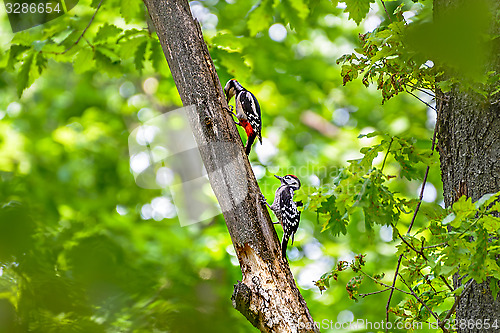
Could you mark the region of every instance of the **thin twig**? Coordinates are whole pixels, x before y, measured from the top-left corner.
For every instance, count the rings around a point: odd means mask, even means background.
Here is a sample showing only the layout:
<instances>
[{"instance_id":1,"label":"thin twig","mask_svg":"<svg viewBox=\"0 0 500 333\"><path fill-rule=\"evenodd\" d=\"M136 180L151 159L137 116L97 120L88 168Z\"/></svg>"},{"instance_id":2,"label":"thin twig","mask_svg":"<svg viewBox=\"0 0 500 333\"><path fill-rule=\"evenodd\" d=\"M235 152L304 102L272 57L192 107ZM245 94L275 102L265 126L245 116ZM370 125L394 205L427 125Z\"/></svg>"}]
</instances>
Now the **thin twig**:
<instances>
[{"instance_id":1,"label":"thin twig","mask_svg":"<svg viewBox=\"0 0 500 333\"><path fill-rule=\"evenodd\" d=\"M444 326L437 315L433 312L421 298L417 295L416 294L409 285L399 273L398 274L401 280L407 287L410 291L413 296L431 313L433 317L437 320L438 324L444 332L448 332L448 331Z\"/></svg>"},{"instance_id":2,"label":"thin twig","mask_svg":"<svg viewBox=\"0 0 500 333\"><path fill-rule=\"evenodd\" d=\"M425 88L417 87L414 85L408 82L407 83L404 83L411 88L419 91L422 92L435 99L439 99L439 100L447 102L448 101L446 98L440 97L436 95L433 93L426 91L429 90L433 90L429 88Z\"/></svg>"},{"instance_id":3,"label":"thin twig","mask_svg":"<svg viewBox=\"0 0 500 333\"><path fill-rule=\"evenodd\" d=\"M391 288L387 288L385 289L373 292L363 294L359 294L360 297L364 298L364 297L372 295L381 293L391 290Z\"/></svg>"},{"instance_id":4,"label":"thin twig","mask_svg":"<svg viewBox=\"0 0 500 333\"><path fill-rule=\"evenodd\" d=\"M433 287L432 282L429 282L425 275L419 270L418 272L422 278L424 282L426 282L434 292L436 294L440 293Z\"/></svg>"},{"instance_id":5,"label":"thin twig","mask_svg":"<svg viewBox=\"0 0 500 333\"><path fill-rule=\"evenodd\" d=\"M425 187L427 180L430 167L431 166L427 166L421 189L419 196L419 201L416 208L414 213L410 224L408 228L407 234L410 233L414 223L422 201ZM394 292L394 288L399 274L399 270L400 266L403 256L403 254L401 254L398 259L396 270L394 276L391 290L386 306L386 322L390 321L389 320L389 313L390 303ZM441 103L437 112L437 117L434 129L432 141L431 146L431 155L433 154L435 146L438 125L443 104ZM386 332L388 332L388 328L386 326Z\"/></svg>"},{"instance_id":6,"label":"thin twig","mask_svg":"<svg viewBox=\"0 0 500 333\"><path fill-rule=\"evenodd\" d=\"M442 243L436 244L435 245L427 246L423 247L423 249L428 249L435 248L443 246L445 247L449 245L445 242Z\"/></svg>"},{"instance_id":7,"label":"thin twig","mask_svg":"<svg viewBox=\"0 0 500 333\"><path fill-rule=\"evenodd\" d=\"M430 168L430 166L427 166L426 170L422 184L421 190L419 196L419 201L416 208L409 227L407 233L408 234L409 234L412 228L415 221L416 216L419 210L423 197L424 191L428 176ZM437 115L433 135L431 146L431 156L433 155L436 141L437 129L438 124L443 104L441 102L439 109L438 111L437 109Z\"/></svg>"},{"instance_id":8,"label":"thin twig","mask_svg":"<svg viewBox=\"0 0 500 333\"><path fill-rule=\"evenodd\" d=\"M419 197L419 201L418 202L414 213L410 224L408 229L407 234L409 234L412 228L416 218L418 212L421 205L425 187L427 180L430 168L431 167L427 166L423 181Z\"/></svg>"},{"instance_id":9,"label":"thin twig","mask_svg":"<svg viewBox=\"0 0 500 333\"><path fill-rule=\"evenodd\" d=\"M87 44L91 47L94 52L95 50L94 44L93 46L90 42L89 42L87 38L84 37L83 39L85 40Z\"/></svg>"},{"instance_id":10,"label":"thin twig","mask_svg":"<svg viewBox=\"0 0 500 333\"><path fill-rule=\"evenodd\" d=\"M389 322L389 313L390 303L393 295L399 269L403 256L402 254L401 254L398 259L397 265L396 268L396 272L393 279L392 286L388 300L386 306L386 322ZM388 328L386 326L386 333L388 332Z\"/></svg>"},{"instance_id":11,"label":"thin twig","mask_svg":"<svg viewBox=\"0 0 500 333\"><path fill-rule=\"evenodd\" d=\"M439 276L441 279L450 290L452 292L454 292L454 290L445 278L441 275Z\"/></svg>"},{"instance_id":12,"label":"thin twig","mask_svg":"<svg viewBox=\"0 0 500 333\"><path fill-rule=\"evenodd\" d=\"M386 160L390 151L392 143L393 143L394 137L391 137L391 141L390 141L388 149L383 161L381 169L382 172L385 166Z\"/></svg>"},{"instance_id":13,"label":"thin twig","mask_svg":"<svg viewBox=\"0 0 500 333\"><path fill-rule=\"evenodd\" d=\"M458 235L457 239L461 238L464 235L474 226L475 226L484 215L484 213L481 213L476 219L473 223L472 223L462 232Z\"/></svg>"},{"instance_id":14,"label":"thin twig","mask_svg":"<svg viewBox=\"0 0 500 333\"><path fill-rule=\"evenodd\" d=\"M392 23L392 19L388 12L385 4L383 0L380 0L388 17L390 22Z\"/></svg>"},{"instance_id":15,"label":"thin twig","mask_svg":"<svg viewBox=\"0 0 500 333\"><path fill-rule=\"evenodd\" d=\"M431 90L433 89L429 88L418 87L414 85L409 82L404 83L409 87L416 90L423 92L423 93L428 95L433 98L438 99L441 101L446 102L448 102L448 99L446 98L441 97L427 91L427 90Z\"/></svg>"},{"instance_id":16,"label":"thin twig","mask_svg":"<svg viewBox=\"0 0 500 333\"><path fill-rule=\"evenodd\" d=\"M448 312L446 316L443 321L444 324L451 316L456 309L457 306L462 297L463 297L471 286L472 284L473 279L471 279L471 280L467 282L467 284L464 288L464 289L460 295L456 297L455 301L452 307Z\"/></svg>"},{"instance_id":17,"label":"thin twig","mask_svg":"<svg viewBox=\"0 0 500 333\"><path fill-rule=\"evenodd\" d=\"M403 237L400 233L398 229L391 223L392 228L396 231L398 236L401 240L404 243L415 252L423 257L426 261L428 260L424 253L420 249L420 251L416 249L416 248L403 238Z\"/></svg>"},{"instance_id":18,"label":"thin twig","mask_svg":"<svg viewBox=\"0 0 500 333\"><path fill-rule=\"evenodd\" d=\"M69 47L65 50L61 52L44 52L53 54L62 55L66 53L72 49L73 47L77 45L84 36L86 32L92 23L103 2L105 0L101 0L96 8L95 12L94 13L89 22L76 41Z\"/></svg>"},{"instance_id":19,"label":"thin twig","mask_svg":"<svg viewBox=\"0 0 500 333\"><path fill-rule=\"evenodd\" d=\"M405 91L408 93L419 100L420 101L435 111L437 111L435 107L431 106L431 105L424 101L416 95L411 92L407 90Z\"/></svg>"},{"instance_id":20,"label":"thin twig","mask_svg":"<svg viewBox=\"0 0 500 333\"><path fill-rule=\"evenodd\" d=\"M359 271L369 278L375 282L375 283L380 284L380 285L392 290L396 290L403 293L410 295L411 295L410 293L398 288L394 287L392 287L374 278L368 274L361 270Z\"/></svg>"},{"instance_id":21,"label":"thin twig","mask_svg":"<svg viewBox=\"0 0 500 333\"><path fill-rule=\"evenodd\" d=\"M415 90L417 90L424 93L433 98L436 98L435 94L429 92L424 88L417 87L413 85L410 83L406 83L406 85L407 85L411 88Z\"/></svg>"}]
</instances>

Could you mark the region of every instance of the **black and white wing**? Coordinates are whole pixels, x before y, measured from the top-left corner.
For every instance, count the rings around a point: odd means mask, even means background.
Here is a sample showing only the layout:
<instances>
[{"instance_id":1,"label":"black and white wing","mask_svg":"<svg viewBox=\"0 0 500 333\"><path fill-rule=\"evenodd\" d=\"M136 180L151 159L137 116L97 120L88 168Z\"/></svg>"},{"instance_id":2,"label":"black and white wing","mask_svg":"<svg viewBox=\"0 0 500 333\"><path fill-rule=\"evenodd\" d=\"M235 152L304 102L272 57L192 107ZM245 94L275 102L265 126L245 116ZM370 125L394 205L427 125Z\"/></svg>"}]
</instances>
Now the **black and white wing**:
<instances>
[{"instance_id":1,"label":"black and white wing","mask_svg":"<svg viewBox=\"0 0 500 333\"><path fill-rule=\"evenodd\" d=\"M282 242L282 254L285 259L288 241L292 236L292 245L295 232L297 231L300 219L300 213L297 208L296 204L293 200L294 190L290 187L285 188L280 197L280 210L281 220L284 232Z\"/></svg>"},{"instance_id":2,"label":"black and white wing","mask_svg":"<svg viewBox=\"0 0 500 333\"><path fill-rule=\"evenodd\" d=\"M255 132L258 135L260 143L262 144L261 131L262 122L261 117L261 113L260 106L256 98L252 93L248 91L243 91L240 96L240 101L248 121Z\"/></svg>"}]
</instances>

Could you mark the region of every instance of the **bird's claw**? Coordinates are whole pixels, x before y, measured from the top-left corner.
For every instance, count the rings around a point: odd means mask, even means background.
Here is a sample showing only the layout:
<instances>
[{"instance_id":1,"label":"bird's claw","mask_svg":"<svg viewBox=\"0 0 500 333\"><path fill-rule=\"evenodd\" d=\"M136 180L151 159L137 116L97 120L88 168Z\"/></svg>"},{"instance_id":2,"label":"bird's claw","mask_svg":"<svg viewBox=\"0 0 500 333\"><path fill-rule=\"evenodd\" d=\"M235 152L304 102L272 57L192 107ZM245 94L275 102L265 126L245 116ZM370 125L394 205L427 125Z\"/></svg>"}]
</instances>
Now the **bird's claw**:
<instances>
[{"instance_id":1,"label":"bird's claw","mask_svg":"<svg viewBox=\"0 0 500 333\"><path fill-rule=\"evenodd\" d=\"M264 195L261 193L260 196L260 200L261 204L267 204L267 201Z\"/></svg>"},{"instance_id":2,"label":"bird's claw","mask_svg":"<svg viewBox=\"0 0 500 333\"><path fill-rule=\"evenodd\" d=\"M228 107L223 106L223 109L232 115L236 117L237 117L237 114L234 113L234 107L232 105L228 105ZM237 124L239 124L238 122Z\"/></svg>"},{"instance_id":3,"label":"bird's claw","mask_svg":"<svg viewBox=\"0 0 500 333\"><path fill-rule=\"evenodd\" d=\"M223 105L223 109L230 113L234 114L234 107L232 105L228 105L228 107L224 106Z\"/></svg>"}]
</instances>

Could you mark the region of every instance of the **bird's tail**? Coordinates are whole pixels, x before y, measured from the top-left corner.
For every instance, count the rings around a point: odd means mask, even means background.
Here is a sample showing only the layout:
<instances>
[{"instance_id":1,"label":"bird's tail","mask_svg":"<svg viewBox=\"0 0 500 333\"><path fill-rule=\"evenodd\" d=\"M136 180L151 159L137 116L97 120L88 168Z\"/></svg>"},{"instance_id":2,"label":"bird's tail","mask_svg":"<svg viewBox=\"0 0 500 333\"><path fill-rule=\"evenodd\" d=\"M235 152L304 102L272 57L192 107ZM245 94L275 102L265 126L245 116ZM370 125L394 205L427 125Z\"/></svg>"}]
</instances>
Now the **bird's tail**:
<instances>
[{"instance_id":1,"label":"bird's tail","mask_svg":"<svg viewBox=\"0 0 500 333\"><path fill-rule=\"evenodd\" d=\"M253 134L249 136L246 144L246 148L245 151L247 155L249 155L252 147L253 142L254 143L256 136L257 135Z\"/></svg>"},{"instance_id":2,"label":"bird's tail","mask_svg":"<svg viewBox=\"0 0 500 333\"><path fill-rule=\"evenodd\" d=\"M289 237L288 235L284 234L283 237L281 246L282 248L282 256L286 261L286 254L287 248Z\"/></svg>"}]
</instances>

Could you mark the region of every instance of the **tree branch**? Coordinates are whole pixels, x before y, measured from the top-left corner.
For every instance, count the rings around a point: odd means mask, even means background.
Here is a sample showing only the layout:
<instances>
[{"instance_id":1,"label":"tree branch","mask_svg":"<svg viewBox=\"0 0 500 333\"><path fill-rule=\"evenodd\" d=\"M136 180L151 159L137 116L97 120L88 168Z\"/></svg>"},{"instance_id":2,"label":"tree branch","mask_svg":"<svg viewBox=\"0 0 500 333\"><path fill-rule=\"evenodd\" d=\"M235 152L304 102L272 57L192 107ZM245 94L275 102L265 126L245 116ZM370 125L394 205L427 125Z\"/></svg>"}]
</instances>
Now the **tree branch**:
<instances>
[{"instance_id":1,"label":"tree branch","mask_svg":"<svg viewBox=\"0 0 500 333\"><path fill-rule=\"evenodd\" d=\"M386 160L390 152L391 147L394 140L394 137L391 137L391 141L390 141L388 149L385 156L381 167L381 170L382 172L385 166Z\"/></svg>"},{"instance_id":2,"label":"tree branch","mask_svg":"<svg viewBox=\"0 0 500 333\"><path fill-rule=\"evenodd\" d=\"M286 259L281 257L281 252L277 236L268 212L260 203L261 193L247 157L233 119L227 111L227 103L214 65L203 37L200 25L193 17L187 0L144 0L156 31L175 83L184 106L211 185L221 207L232 242L242 270L242 279L235 286L232 298L233 306L245 316L252 324L263 332L319 332L297 287Z\"/></svg>"},{"instance_id":3,"label":"tree branch","mask_svg":"<svg viewBox=\"0 0 500 333\"><path fill-rule=\"evenodd\" d=\"M94 13L89 22L78 38L73 44L63 51L61 52L45 52L41 51L44 53L47 53L59 55L62 55L66 53L72 49L73 47L77 45L84 36L86 32L94 20L97 13L102 5L102 4L104 0L100 0L100 1ZM93 50L95 48L85 39L90 46L91 46Z\"/></svg>"},{"instance_id":4,"label":"tree branch","mask_svg":"<svg viewBox=\"0 0 500 333\"><path fill-rule=\"evenodd\" d=\"M389 289L396 290L400 292L405 293L409 295L411 294L401 289L394 287L388 285L374 278L368 274L361 270L359 271L364 274L366 276L372 280L376 283Z\"/></svg>"},{"instance_id":5,"label":"tree branch","mask_svg":"<svg viewBox=\"0 0 500 333\"><path fill-rule=\"evenodd\" d=\"M419 200L410 224L408 228L407 233L408 234L410 233L422 202L425 186L429 174L430 166L427 166L419 196ZM398 259L396 269L393 280L392 287L386 306L386 321L390 320L389 319L389 313L390 303L394 292L394 288L399 274L399 270L403 255L401 254ZM433 133L433 136L431 146L431 156L434 152L435 145L436 139L436 135L438 127L440 116L442 109L443 103L441 103L437 112L437 117ZM386 328L386 332L388 332L388 328Z\"/></svg>"},{"instance_id":6,"label":"tree branch","mask_svg":"<svg viewBox=\"0 0 500 333\"><path fill-rule=\"evenodd\" d=\"M407 287L410 291L414 298L422 304L431 314L436 320L438 323L438 324L445 333L449 332L448 331L444 326L443 322L441 322L439 318L436 314L436 313L432 311L422 299L415 293L411 287L400 274L398 274L401 280Z\"/></svg>"}]
</instances>

